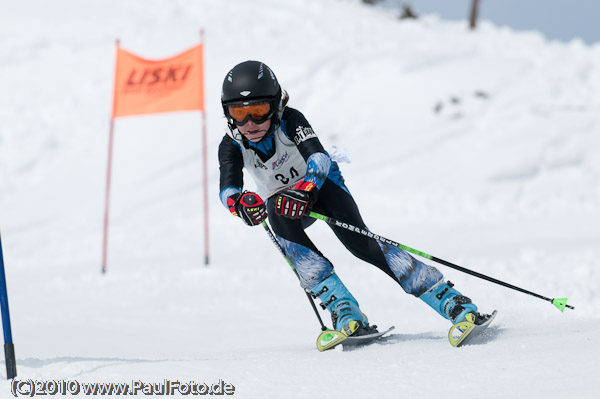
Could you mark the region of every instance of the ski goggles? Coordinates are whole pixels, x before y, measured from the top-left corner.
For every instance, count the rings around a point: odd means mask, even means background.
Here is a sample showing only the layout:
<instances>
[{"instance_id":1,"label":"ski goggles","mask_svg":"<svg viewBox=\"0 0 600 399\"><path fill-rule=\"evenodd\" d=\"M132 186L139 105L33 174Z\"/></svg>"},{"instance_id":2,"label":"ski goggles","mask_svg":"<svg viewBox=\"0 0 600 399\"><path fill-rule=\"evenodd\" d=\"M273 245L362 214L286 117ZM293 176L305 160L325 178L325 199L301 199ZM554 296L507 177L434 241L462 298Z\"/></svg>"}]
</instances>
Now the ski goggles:
<instances>
[{"instance_id":1,"label":"ski goggles","mask_svg":"<svg viewBox=\"0 0 600 399\"><path fill-rule=\"evenodd\" d=\"M248 102L236 103L228 105L228 112L234 123L238 126L244 125L249 120L251 120L257 124L260 124L265 122L272 116L271 105L269 101L259 101L250 103Z\"/></svg>"}]
</instances>

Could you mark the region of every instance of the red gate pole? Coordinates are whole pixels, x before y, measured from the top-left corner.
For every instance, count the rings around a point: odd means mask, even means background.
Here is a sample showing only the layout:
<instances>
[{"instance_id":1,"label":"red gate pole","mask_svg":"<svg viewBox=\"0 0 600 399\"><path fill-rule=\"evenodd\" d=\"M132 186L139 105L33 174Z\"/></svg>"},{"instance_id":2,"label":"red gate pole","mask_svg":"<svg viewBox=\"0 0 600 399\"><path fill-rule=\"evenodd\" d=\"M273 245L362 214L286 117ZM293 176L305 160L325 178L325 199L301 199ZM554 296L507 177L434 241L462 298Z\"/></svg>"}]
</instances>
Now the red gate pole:
<instances>
[{"instance_id":1,"label":"red gate pole","mask_svg":"<svg viewBox=\"0 0 600 399\"><path fill-rule=\"evenodd\" d=\"M207 142L206 109L204 101L204 77L201 75L202 88L201 92L203 108L202 111L202 142L203 150L202 148L203 178L203 202L204 224L204 239L205 261L205 265L209 265L209 217L208 194L208 181ZM204 57L204 32L203 28L200 32L202 48L202 52L201 56L202 66L201 70L203 75L204 71L203 61Z\"/></svg>"},{"instance_id":2,"label":"red gate pole","mask_svg":"<svg viewBox=\"0 0 600 399\"><path fill-rule=\"evenodd\" d=\"M206 127L206 116L204 111L202 114L202 120L203 128L202 126L203 158L203 196L204 226L204 237L205 259L205 265L209 265L209 223L208 218L209 216L208 196L208 184L207 161L207 150Z\"/></svg>"},{"instance_id":3,"label":"red gate pole","mask_svg":"<svg viewBox=\"0 0 600 399\"><path fill-rule=\"evenodd\" d=\"M109 222L109 212L110 196L111 180L112 158L113 147L114 133L114 118L111 118L110 123L109 141L107 174L105 200L104 226L103 235L102 262L102 273L106 273L107 263L108 232Z\"/></svg>"},{"instance_id":4,"label":"red gate pole","mask_svg":"<svg viewBox=\"0 0 600 399\"><path fill-rule=\"evenodd\" d=\"M109 137L108 159L107 164L107 175L105 197L105 204L104 223L103 236L102 259L102 273L106 273L107 265L108 236L109 220L110 191L111 185L112 161L114 133L116 91L113 94L113 105L110 122ZM120 41L117 37L116 42L116 46L117 52L120 45ZM115 76L118 69L118 65L115 65ZM114 91L117 90L115 82ZM118 56L115 58L117 59L116 64L118 61Z\"/></svg>"}]
</instances>

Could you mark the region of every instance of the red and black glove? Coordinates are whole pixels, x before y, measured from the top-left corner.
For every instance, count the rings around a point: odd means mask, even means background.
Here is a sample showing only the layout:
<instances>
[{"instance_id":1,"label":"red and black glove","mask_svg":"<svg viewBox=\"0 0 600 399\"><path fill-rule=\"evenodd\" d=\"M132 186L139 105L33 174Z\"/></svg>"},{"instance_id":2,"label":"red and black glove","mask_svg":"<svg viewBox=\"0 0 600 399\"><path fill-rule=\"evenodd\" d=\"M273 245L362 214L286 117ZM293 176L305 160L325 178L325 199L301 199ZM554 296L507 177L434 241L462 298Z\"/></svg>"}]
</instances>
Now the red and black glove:
<instances>
[{"instance_id":1,"label":"red and black glove","mask_svg":"<svg viewBox=\"0 0 600 399\"><path fill-rule=\"evenodd\" d=\"M252 226L257 225L267 218L266 206L260 196L256 193L245 191L247 192L232 194L227 200L227 204L231 213L235 216L240 217L247 225Z\"/></svg>"},{"instance_id":2,"label":"red and black glove","mask_svg":"<svg viewBox=\"0 0 600 399\"><path fill-rule=\"evenodd\" d=\"M294 189L284 190L277 195L275 199L275 212L277 215L286 217L292 219L300 219L309 211L317 200L318 194L318 190L315 184L311 182L301 181L294 186Z\"/></svg>"}]
</instances>

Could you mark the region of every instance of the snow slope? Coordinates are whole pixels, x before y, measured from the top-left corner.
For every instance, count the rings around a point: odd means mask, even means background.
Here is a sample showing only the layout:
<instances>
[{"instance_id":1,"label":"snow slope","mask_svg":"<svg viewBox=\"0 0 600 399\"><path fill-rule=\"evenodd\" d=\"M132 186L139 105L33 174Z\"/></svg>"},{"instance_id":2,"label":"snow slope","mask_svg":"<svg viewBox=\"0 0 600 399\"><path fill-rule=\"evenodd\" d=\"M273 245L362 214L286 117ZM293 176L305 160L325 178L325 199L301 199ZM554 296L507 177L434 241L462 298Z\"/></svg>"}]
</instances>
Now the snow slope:
<instances>
[{"instance_id":1,"label":"snow slope","mask_svg":"<svg viewBox=\"0 0 600 399\"><path fill-rule=\"evenodd\" d=\"M463 23L448 23L429 16L416 21L399 21L394 13L368 7L355 0L155 1L125 1L26 0L3 5L0 17L0 161L0 221L19 378L115 382L179 380L212 383L222 379L236 386L235 398L376 397L477 397L593 398L599 389L597 353L600 349L599 243L600 239L600 45L548 42L536 33L518 33L483 22L477 33L467 31ZM376 325L397 327L386 343L354 351L317 352L314 343L320 329L294 275L260 228L247 228L218 204L217 147L225 130L219 102L221 80L230 67L246 59L259 59L271 66L291 96L290 105L303 111L326 147L335 146L353 160L340 166L371 230L402 243L548 297L567 297L576 310L561 313L548 303L440 266L441 271L485 311L500 311L487 344L453 349L444 338L450 325L376 269L351 257L323 224L314 224L310 233ZM114 61L114 40L120 37L123 47L148 58L165 58L197 43L200 27L206 30L206 87L210 175L211 265L203 267L200 116L194 113L125 118L116 122L108 274L100 273L106 159ZM0 397L9 397L9 382L0 382Z\"/></svg>"}]
</instances>

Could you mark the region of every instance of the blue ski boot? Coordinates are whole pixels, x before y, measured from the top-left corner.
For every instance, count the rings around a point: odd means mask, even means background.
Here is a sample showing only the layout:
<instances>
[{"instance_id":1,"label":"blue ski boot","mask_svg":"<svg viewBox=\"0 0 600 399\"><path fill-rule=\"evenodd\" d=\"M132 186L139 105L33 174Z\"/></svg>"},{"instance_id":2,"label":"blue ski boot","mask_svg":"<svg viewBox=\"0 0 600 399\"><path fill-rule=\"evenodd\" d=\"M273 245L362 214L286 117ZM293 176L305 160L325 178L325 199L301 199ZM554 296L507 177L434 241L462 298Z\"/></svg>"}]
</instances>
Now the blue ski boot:
<instances>
[{"instance_id":1,"label":"blue ski boot","mask_svg":"<svg viewBox=\"0 0 600 399\"><path fill-rule=\"evenodd\" d=\"M419 297L421 299L445 318L449 320L454 324L464 321L468 314L472 313L475 320L479 318L476 305L472 303L471 299L463 295L452 287L454 286L450 281L446 282L441 280L435 285Z\"/></svg>"},{"instance_id":2,"label":"blue ski boot","mask_svg":"<svg viewBox=\"0 0 600 399\"><path fill-rule=\"evenodd\" d=\"M353 335L363 335L377 332L376 326L369 326L366 316L360 311L359 304L341 281L337 275L333 273L311 290L312 296L321 300L321 307L330 311L334 329L343 333L348 336Z\"/></svg>"}]
</instances>

